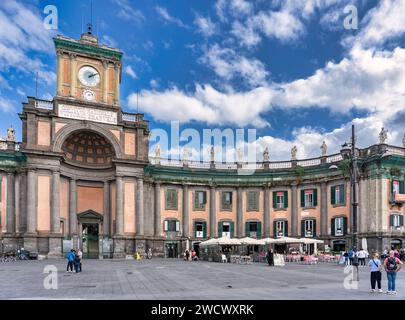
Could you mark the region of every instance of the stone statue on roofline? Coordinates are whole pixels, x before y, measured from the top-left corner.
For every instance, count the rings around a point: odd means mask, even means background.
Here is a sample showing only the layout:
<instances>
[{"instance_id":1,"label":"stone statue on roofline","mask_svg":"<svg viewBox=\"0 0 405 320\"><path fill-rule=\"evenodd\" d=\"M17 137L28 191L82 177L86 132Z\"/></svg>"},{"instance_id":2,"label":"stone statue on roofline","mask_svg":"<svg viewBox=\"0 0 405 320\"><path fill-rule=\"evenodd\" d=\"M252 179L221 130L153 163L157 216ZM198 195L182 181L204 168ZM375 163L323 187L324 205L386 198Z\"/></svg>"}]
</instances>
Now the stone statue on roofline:
<instances>
[{"instance_id":1,"label":"stone statue on roofline","mask_svg":"<svg viewBox=\"0 0 405 320\"><path fill-rule=\"evenodd\" d=\"M326 156L327 152L327 146L324 140L320 148L321 150L321 156Z\"/></svg>"},{"instance_id":2,"label":"stone statue on roofline","mask_svg":"<svg viewBox=\"0 0 405 320\"><path fill-rule=\"evenodd\" d=\"M291 160L297 160L297 148L298 147L294 146L293 147L291 150Z\"/></svg>"},{"instance_id":3,"label":"stone statue on roofline","mask_svg":"<svg viewBox=\"0 0 405 320\"><path fill-rule=\"evenodd\" d=\"M381 144L385 144L386 140L387 140L387 136L388 130L384 129L384 128L383 126L379 135L379 143Z\"/></svg>"},{"instance_id":4,"label":"stone statue on roofline","mask_svg":"<svg viewBox=\"0 0 405 320\"><path fill-rule=\"evenodd\" d=\"M11 127L7 129L7 141L10 141L15 142L15 132L14 128Z\"/></svg>"},{"instance_id":5,"label":"stone statue on roofline","mask_svg":"<svg viewBox=\"0 0 405 320\"><path fill-rule=\"evenodd\" d=\"M156 158L160 158L161 156L161 151L160 144L158 143L155 149L155 156Z\"/></svg>"},{"instance_id":6,"label":"stone statue on roofline","mask_svg":"<svg viewBox=\"0 0 405 320\"><path fill-rule=\"evenodd\" d=\"M266 147L263 153L263 161L265 162L269 162L269 152L268 147Z\"/></svg>"},{"instance_id":7,"label":"stone statue on roofline","mask_svg":"<svg viewBox=\"0 0 405 320\"><path fill-rule=\"evenodd\" d=\"M211 146L210 155L210 161L213 162L214 162L215 158L215 155L214 146Z\"/></svg>"}]
</instances>

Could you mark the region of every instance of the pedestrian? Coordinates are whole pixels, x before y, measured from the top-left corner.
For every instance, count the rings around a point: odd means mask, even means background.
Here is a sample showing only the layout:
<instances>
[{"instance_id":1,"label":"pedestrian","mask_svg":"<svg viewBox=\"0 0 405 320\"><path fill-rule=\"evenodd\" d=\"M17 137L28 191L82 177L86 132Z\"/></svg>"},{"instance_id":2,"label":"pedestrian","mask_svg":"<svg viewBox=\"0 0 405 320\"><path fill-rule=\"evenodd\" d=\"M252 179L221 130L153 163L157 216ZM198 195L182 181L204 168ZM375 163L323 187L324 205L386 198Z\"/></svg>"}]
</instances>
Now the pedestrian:
<instances>
[{"instance_id":1,"label":"pedestrian","mask_svg":"<svg viewBox=\"0 0 405 320\"><path fill-rule=\"evenodd\" d=\"M195 250L192 250L191 257L192 261L198 261L198 259L197 254Z\"/></svg>"},{"instance_id":2,"label":"pedestrian","mask_svg":"<svg viewBox=\"0 0 405 320\"><path fill-rule=\"evenodd\" d=\"M72 248L69 253L68 251L67 258L67 268L66 272L71 273L73 272L74 261L75 257L75 252Z\"/></svg>"},{"instance_id":3,"label":"pedestrian","mask_svg":"<svg viewBox=\"0 0 405 320\"><path fill-rule=\"evenodd\" d=\"M272 249L269 249L266 256L267 261L269 265L270 266L274 266L274 254Z\"/></svg>"},{"instance_id":4,"label":"pedestrian","mask_svg":"<svg viewBox=\"0 0 405 320\"><path fill-rule=\"evenodd\" d=\"M76 273L80 272L81 271L80 268L81 270L80 265L80 258L78 253L79 249L75 254L74 259L74 269Z\"/></svg>"},{"instance_id":5,"label":"pedestrian","mask_svg":"<svg viewBox=\"0 0 405 320\"><path fill-rule=\"evenodd\" d=\"M349 263L349 256L347 251L345 251L343 255L345 260L345 265L346 267Z\"/></svg>"},{"instance_id":6,"label":"pedestrian","mask_svg":"<svg viewBox=\"0 0 405 320\"><path fill-rule=\"evenodd\" d=\"M383 293L383 292L381 288L381 280L382 276L381 272L382 266L381 262L379 258L379 254L375 253L373 258L370 260L368 266L370 267L371 275L370 273L371 288L371 292L374 293L375 291L376 284L377 282L378 291L379 293Z\"/></svg>"},{"instance_id":7,"label":"pedestrian","mask_svg":"<svg viewBox=\"0 0 405 320\"><path fill-rule=\"evenodd\" d=\"M353 264L354 252L351 248L348 253L349 260L349 264L351 265Z\"/></svg>"},{"instance_id":8,"label":"pedestrian","mask_svg":"<svg viewBox=\"0 0 405 320\"><path fill-rule=\"evenodd\" d=\"M361 267L365 267L366 266L366 262L365 261L367 256L367 252L361 248L360 251L359 250L357 254L359 261L360 268Z\"/></svg>"},{"instance_id":9,"label":"pedestrian","mask_svg":"<svg viewBox=\"0 0 405 320\"><path fill-rule=\"evenodd\" d=\"M388 285L388 289L387 294L396 294L396 279L397 273L401 268L403 263L396 256L395 258L395 254L393 250L391 250L390 252L389 250L389 255L384 261L384 269L385 269L387 273Z\"/></svg>"},{"instance_id":10,"label":"pedestrian","mask_svg":"<svg viewBox=\"0 0 405 320\"><path fill-rule=\"evenodd\" d=\"M80 247L77 251L76 256L77 254L78 260L78 269L80 270L79 272L83 271L82 270L82 260L83 254L81 250L80 251Z\"/></svg>"},{"instance_id":11,"label":"pedestrian","mask_svg":"<svg viewBox=\"0 0 405 320\"><path fill-rule=\"evenodd\" d=\"M394 251L394 256L399 259L400 259L400 254L398 250L396 248Z\"/></svg>"},{"instance_id":12,"label":"pedestrian","mask_svg":"<svg viewBox=\"0 0 405 320\"><path fill-rule=\"evenodd\" d=\"M188 249L186 249L185 254L185 261L189 261L190 253Z\"/></svg>"}]
</instances>

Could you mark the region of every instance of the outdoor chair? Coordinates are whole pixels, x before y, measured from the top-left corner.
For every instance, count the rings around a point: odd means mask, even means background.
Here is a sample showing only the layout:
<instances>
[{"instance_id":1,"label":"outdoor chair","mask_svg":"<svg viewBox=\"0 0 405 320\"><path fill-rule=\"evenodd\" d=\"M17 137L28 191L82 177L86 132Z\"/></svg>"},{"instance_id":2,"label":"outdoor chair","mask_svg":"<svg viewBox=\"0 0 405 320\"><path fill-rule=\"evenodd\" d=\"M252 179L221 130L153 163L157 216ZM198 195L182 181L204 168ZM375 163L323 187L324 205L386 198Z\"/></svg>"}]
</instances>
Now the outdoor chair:
<instances>
[{"instance_id":1,"label":"outdoor chair","mask_svg":"<svg viewBox=\"0 0 405 320\"><path fill-rule=\"evenodd\" d=\"M227 263L227 259L226 255L222 254L221 259L221 263Z\"/></svg>"}]
</instances>

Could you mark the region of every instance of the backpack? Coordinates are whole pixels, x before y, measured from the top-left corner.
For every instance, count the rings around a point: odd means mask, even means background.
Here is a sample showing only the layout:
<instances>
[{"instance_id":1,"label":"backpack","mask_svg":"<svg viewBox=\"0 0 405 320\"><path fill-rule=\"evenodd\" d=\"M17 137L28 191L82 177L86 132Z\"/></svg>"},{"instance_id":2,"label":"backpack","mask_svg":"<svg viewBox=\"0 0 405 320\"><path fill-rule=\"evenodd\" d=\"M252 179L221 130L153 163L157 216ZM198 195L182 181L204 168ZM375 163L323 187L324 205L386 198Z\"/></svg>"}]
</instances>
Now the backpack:
<instances>
[{"instance_id":1,"label":"backpack","mask_svg":"<svg viewBox=\"0 0 405 320\"><path fill-rule=\"evenodd\" d=\"M387 261L387 270L390 271L395 271L397 268L397 259L394 257L389 257Z\"/></svg>"}]
</instances>

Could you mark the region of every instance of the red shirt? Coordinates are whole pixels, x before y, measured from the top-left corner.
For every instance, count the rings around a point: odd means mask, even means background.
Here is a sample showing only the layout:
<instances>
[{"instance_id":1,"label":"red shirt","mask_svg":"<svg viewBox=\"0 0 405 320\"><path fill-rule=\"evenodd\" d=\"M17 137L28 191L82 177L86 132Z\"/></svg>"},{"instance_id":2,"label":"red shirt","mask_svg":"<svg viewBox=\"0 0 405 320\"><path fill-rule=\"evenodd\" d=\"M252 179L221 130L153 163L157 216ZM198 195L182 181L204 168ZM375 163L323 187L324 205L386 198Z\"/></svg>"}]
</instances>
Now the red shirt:
<instances>
[{"instance_id":1,"label":"red shirt","mask_svg":"<svg viewBox=\"0 0 405 320\"><path fill-rule=\"evenodd\" d=\"M397 257L394 257L397 264L397 265L401 264L400 258L399 260ZM388 259L387 257L384 261L384 265L387 265L388 263ZM395 272L398 270L387 270L387 272Z\"/></svg>"}]
</instances>

